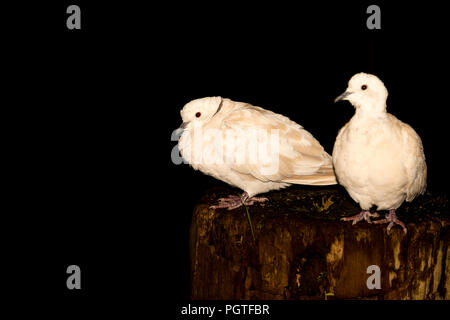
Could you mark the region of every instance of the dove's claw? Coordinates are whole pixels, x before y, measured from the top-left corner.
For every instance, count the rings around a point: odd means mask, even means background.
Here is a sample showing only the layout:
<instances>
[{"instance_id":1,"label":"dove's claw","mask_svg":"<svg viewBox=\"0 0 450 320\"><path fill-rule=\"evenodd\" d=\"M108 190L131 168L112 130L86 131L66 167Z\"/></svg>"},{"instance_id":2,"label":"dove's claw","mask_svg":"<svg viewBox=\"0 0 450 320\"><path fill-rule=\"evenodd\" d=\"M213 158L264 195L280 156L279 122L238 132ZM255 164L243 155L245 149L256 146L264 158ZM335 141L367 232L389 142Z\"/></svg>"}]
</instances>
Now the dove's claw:
<instances>
[{"instance_id":1,"label":"dove's claw","mask_svg":"<svg viewBox=\"0 0 450 320\"><path fill-rule=\"evenodd\" d=\"M372 223L371 219L369 218L373 217L377 217L379 216L378 213L372 213L369 211L366 210L362 211L358 214L354 216L341 218L341 221L353 221L352 225L354 225L358 222L364 219L365 220L369 223Z\"/></svg>"},{"instance_id":2,"label":"dove's claw","mask_svg":"<svg viewBox=\"0 0 450 320\"><path fill-rule=\"evenodd\" d=\"M390 214L387 214L385 219L375 221L376 224L387 223L389 223L387 230L388 234L389 232L394 225L394 224L398 224L402 227L405 234L407 233L407 229L404 223L399 220L398 219L395 212L395 209L391 209L389 213Z\"/></svg>"},{"instance_id":3,"label":"dove's claw","mask_svg":"<svg viewBox=\"0 0 450 320\"><path fill-rule=\"evenodd\" d=\"M254 204L256 202L264 202L268 200L267 198L263 197L253 197L249 198L248 193L244 192L241 197L240 197L233 195L229 195L228 197L219 199L219 204L217 205L210 206L211 209L227 208L228 210L232 210L237 208L243 205L250 206Z\"/></svg>"},{"instance_id":4,"label":"dove's claw","mask_svg":"<svg viewBox=\"0 0 450 320\"><path fill-rule=\"evenodd\" d=\"M269 198L263 197L251 197L253 198L249 198L248 201L255 202L255 201L258 202L262 202L262 203L269 200L267 199Z\"/></svg>"},{"instance_id":5,"label":"dove's claw","mask_svg":"<svg viewBox=\"0 0 450 320\"><path fill-rule=\"evenodd\" d=\"M240 201L240 197L234 195L230 195L226 198L219 198L219 203L223 203L232 202Z\"/></svg>"}]
</instances>

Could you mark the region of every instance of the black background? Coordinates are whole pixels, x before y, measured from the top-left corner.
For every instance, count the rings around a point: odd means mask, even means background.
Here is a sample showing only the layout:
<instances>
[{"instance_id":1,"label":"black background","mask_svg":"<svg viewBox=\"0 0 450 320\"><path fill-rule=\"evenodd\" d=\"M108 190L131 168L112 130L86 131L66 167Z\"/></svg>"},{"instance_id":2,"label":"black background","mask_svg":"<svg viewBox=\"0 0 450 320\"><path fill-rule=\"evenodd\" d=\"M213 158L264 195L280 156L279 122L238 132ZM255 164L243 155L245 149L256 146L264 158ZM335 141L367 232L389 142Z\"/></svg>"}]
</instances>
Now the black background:
<instances>
[{"instance_id":1,"label":"black background","mask_svg":"<svg viewBox=\"0 0 450 320\"><path fill-rule=\"evenodd\" d=\"M181 122L179 112L184 104L195 98L218 95L260 106L285 115L304 126L331 153L337 131L352 117L353 109L348 102L334 104L333 99L345 90L351 75L360 72L374 73L382 79L389 91L388 111L413 127L422 138L427 159L430 191L448 191L447 144L448 72L448 29L443 8L436 5L422 6L406 3L396 7L378 2L381 9L381 30L367 30L366 25L368 3L309 4L220 2L147 5L116 2L59 1L54 3L22 5L4 13L14 17L7 27L4 63L9 70L4 75L5 144L12 151L6 153L8 177L5 196L8 209L4 213L4 247L8 254L6 278L16 296L44 297L69 308L126 302L154 301L167 303L171 314L176 314L174 307L189 300L189 280L188 228L194 204L208 188L222 183L193 170L186 165L173 165L169 154L176 143L169 139ZM66 268L71 264L80 265L82 272L82 291L69 291L66 287ZM66 7L77 3L81 8L82 30L66 30Z\"/></svg>"}]
</instances>

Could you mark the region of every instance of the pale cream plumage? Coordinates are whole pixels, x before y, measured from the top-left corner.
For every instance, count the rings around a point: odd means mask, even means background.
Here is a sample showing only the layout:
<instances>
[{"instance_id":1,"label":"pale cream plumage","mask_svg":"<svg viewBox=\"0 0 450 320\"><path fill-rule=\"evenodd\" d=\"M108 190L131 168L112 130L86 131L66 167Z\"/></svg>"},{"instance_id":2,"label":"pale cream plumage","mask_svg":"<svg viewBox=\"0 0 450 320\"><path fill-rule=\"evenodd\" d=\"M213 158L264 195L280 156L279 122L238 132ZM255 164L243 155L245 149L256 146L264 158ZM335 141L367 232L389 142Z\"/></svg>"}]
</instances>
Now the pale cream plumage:
<instances>
[{"instance_id":1,"label":"pale cream plumage","mask_svg":"<svg viewBox=\"0 0 450 320\"><path fill-rule=\"evenodd\" d=\"M183 158L189 162L193 168L243 190L251 197L257 194L286 187L291 184L324 185L336 184L330 156L313 136L301 126L286 117L252 105L219 97L209 97L195 100L185 105L181 112L183 123L184 131L179 141L179 149ZM225 135L236 135L244 145L251 144L251 134L255 129L264 132L278 132L279 149L277 160L277 169L270 172L263 166L269 166L273 163L252 163L249 158L252 154L245 154L245 161L238 163L232 161L237 149L229 147L218 142L219 138L227 141ZM214 134L204 134L200 139L200 143L196 146L203 148L205 153L217 155L223 152L224 163L207 163L203 160L197 161L193 160L195 132L201 129L203 133L213 129ZM268 140L262 141L258 140L258 144L265 144ZM264 145L258 145L258 147L267 147Z\"/></svg>"},{"instance_id":2,"label":"pale cream plumage","mask_svg":"<svg viewBox=\"0 0 450 320\"><path fill-rule=\"evenodd\" d=\"M411 201L418 195L424 193L426 186L427 169L421 140L412 127L386 112L386 101L388 93L383 83L374 75L361 73L354 76L349 82L347 91L335 100L349 100L355 108L355 114L352 118L340 131L336 139L333 151L333 162L336 175L340 184L344 186L350 195L361 207L363 211L360 215L344 220L352 220L356 223L363 218L370 222L370 217L377 215L367 212L374 204L378 210L390 210L389 216L380 222L391 222L387 230L393 226L392 222L402 224L406 233L406 228L395 216L395 210L405 201Z\"/></svg>"}]
</instances>

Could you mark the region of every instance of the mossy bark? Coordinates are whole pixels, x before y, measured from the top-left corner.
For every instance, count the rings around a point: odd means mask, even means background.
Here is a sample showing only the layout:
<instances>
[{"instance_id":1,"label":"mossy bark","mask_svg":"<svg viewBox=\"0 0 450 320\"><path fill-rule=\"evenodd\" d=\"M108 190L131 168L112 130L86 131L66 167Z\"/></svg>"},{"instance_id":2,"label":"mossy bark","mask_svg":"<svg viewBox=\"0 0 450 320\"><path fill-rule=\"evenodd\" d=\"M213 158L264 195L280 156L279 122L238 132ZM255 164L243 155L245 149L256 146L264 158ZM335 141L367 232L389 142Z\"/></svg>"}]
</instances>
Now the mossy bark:
<instances>
[{"instance_id":1,"label":"mossy bark","mask_svg":"<svg viewBox=\"0 0 450 320\"><path fill-rule=\"evenodd\" d=\"M191 261L191 299L326 299L373 299L450 299L450 218L447 195L443 194L425 194L411 203L405 203L397 212L397 216L406 224L408 231L406 236L399 226L394 226L388 236L385 225L375 225L362 221L353 226L350 222L341 222L340 217L358 214L359 208L339 186L324 189L296 186L285 190L266 194L269 199L267 203L250 206L249 210L254 230L255 241L252 236L244 207L229 211L224 209L213 210L208 207L216 203L218 198L239 191L234 189L211 189L195 208L190 231ZM381 272L381 289L368 289L366 282L371 275L366 272L370 265L379 265Z\"/></svg>"}]
</instances>

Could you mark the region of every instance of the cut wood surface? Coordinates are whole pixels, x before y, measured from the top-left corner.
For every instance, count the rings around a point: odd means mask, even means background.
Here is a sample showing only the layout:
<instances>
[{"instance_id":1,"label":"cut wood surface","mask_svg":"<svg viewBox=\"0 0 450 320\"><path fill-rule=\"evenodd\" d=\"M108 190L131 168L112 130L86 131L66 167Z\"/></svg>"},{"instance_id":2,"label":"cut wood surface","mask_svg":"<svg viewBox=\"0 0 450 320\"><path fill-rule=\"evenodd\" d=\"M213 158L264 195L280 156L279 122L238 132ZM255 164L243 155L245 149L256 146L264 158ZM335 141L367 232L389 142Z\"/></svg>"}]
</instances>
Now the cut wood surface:
<instances>
[{"instance_id":1,"label":"cut wood surface","mask_svg":"<svg viewBox=\"0 0 450 320\"><path fill-rule=\"evenodd\" d=\"M424 194L411 203L404 203L397 211L398 218L405 223L408 229L407 235L396 224L388 235L386 231L387 224L377 225L362 221L355 225L340 221L340 217L354 215L360 211L359 206L351 200L343 188L337 186L325 188L294 186L285 190L264 194L270 201L248 207L253 227L255 240L252 235L245 208L241 207L230 211L223 209L209 209L211 205L216 204L218 198L232 194L241 194L238 189L216 188L209 190L194 210L190 233L191 273L191 299L446 299L450 299L450 217L447 194ZM373 265L380 267L381 289L369 289L366 283L371 274L366 269ZM379 220L386 212L382 211Z\"/></svg>"}]
</instances>

